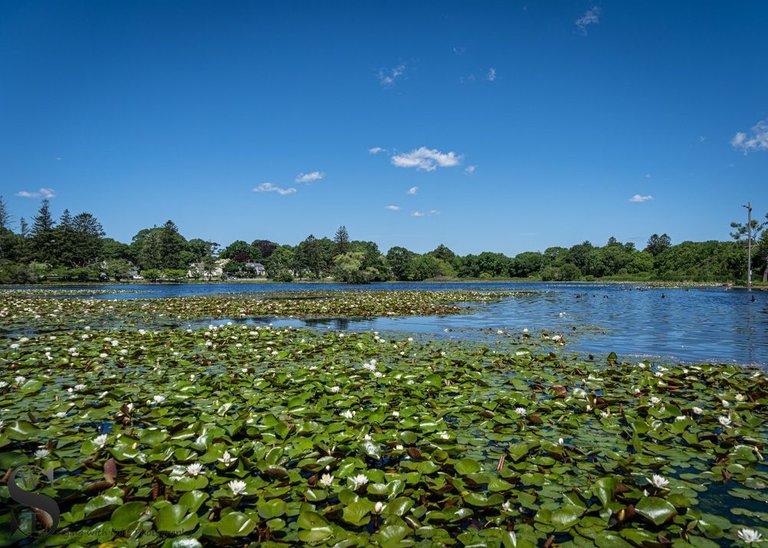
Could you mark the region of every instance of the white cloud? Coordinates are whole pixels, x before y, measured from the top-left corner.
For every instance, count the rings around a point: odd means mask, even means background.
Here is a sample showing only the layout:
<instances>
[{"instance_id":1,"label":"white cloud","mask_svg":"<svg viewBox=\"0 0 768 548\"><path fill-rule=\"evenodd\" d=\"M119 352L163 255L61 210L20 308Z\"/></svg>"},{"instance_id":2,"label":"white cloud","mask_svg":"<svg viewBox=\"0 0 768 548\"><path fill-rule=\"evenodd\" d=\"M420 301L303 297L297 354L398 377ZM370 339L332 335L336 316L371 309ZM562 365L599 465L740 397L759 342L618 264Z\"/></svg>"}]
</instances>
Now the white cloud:
<instances>
[{"instance_id":1,"label":"white cloud","mask_svg":"<svg viewBox=\"0 0 768 548\"><path fill-rule=\"evenodd\" d=\"M309 173L301 173L296 177L295 181L299 183L309 183L323 179L324 173L318 171L314 171Z\"/></svg>"},{"instance_id":2,"label":"white cloud","mask_svg":"<svg viewBox=\"0 0 768 548\"><path fill-rule=\"evenodd\" d=\"M376 146L378 147L373 147L368 149L368 153L375 155L381 153L385 153L388 151L384 148L380 147Z\"/></svg>"},{"instance_id":3,"label":"white cloud","mask_svg":"<svg viewBox=\"0 0 768 548\"><path fill-rule=\"evenodd\" d=\"M464 170L466 174L471 175L476 171L477 167L476 165L469 165Z\"/></svg>"},{"instance_id":4,"label":"white cloud","mask_svg":"<svg viewBox=\"0 0 768 548\"><path fill-rule=\"evenodd\" d=\"M458 46L451 48L453 49L453 53L457 55L464 55L466 52L466 48L462 46Z\"/></svg>"},{"instance_id":5,"label":"white cloud","mask_svg":"<svg viewBox=\"0 0 768 548\"><path fill-rule=\"evenodd\" d=\"M653 200L653 196L651 195L646 195L634 194L629 200L630 202L641 203Z\"/></svg>"},{"instance_id":6,"label":"white cloud","mask_svg":"<svg viewBox=\"0 0 768 548\"><path fill-rule=\"evenodd\" d=\"M399 78L400 78L404 75L406 66L405 64L401 64L389 70L380 69L378 76L379 81L382 86L389 87L393 86Z\"/></svg>"},{"instance_id":7,"label":"white cloud","mask_svg":"<svg viewBox=\"0 0 768 548\"><path fill-rule=\"evenodd\" d=\"M461 157L453 152L443 153L434 149L428 149L423 146L408 153L392 155L391 163L397 167L408 168L413 168L424 171L433 171L438 167L454 167L460 164Z\"/></svg>"},{"instance_id":8,"label":"white cloud","mask_svg":"<svg viewBox=\"0 0 768 548\"><path fill-rule=\"evenodd\" d=\"M55 191L50 188L41 188L37 191L20 191L16 193L16 197L29 198L37 198L41 197L45 199L50 199L55 197Z\"/></svg>"},{"instance_id":9,"label":"white cloud","mask_svg":"<svg viewBox=\"0 0 768 548\"><path fill-rule=\"evenodd\" d=\"M407 194L411 195L415 195L418 191L419 187L417 186L412 186L407 192Z\"/></svg>"},{"instance_id":10,"label":"white cloud","mask_svg":"<svg viewBox=\"0 0 768 548\"><path fill-rule=\"evenodd\" d=\"M491 67L488 71L486 77L487 80L491 82L495 81L496 77L497 77L496 70L495 68Z\"/></svg>"},{"instance_id":11,"label":"white cloud","mask_svg":"<svg viewBox=\"0 0 768 548\"><path fill-rule=\"evenodd\" d=\"M284 188L278 187L269 182L266 182L261 184L253 189L254 192L276 192L281 195L285 195L292 194L296 192L296 188Z\"/></svg>"},{"instance_id":12,"label":"white cloud","mask_svg":"<svg viewBox=\"0 0 768 548\"><path fill-rule=\"evenodd\" d=\"M593 7L587 10L580 18L575 21L576 26L579 28L580 32L586 35L587 33L587 26L594 24L598 24L600 21L599 17L601 9L597 6L593 6Z\"/></svg>"},{"instance_id":13,"label":"white cloud","mask_svg":"<svg viewBox=\"0 0 768 548\"><path fill-rule=\"evenodd\" d=\"M412 211L410 215L414 217L420 217L435 216L440 214L440 211L436 210L437 209L433 209L427 212L419 211Z\"/></svg>"},{"instance_id":14,"label":"white cloud","mask_svg":"<svg viewBox=\"0 0 768 548\"><path fill-rule=\"evenodd\" d=\"M731 139L730 144L736 149L742 151L745 155L752 151L768 150L768 119L758 122L751 130L751 136L744 132L739 132Z\"/></svg>"},{"instance_id":15,"label":"white cloud","mask_svg":"<svg viewBox=\"0 0 768 548\"><path fill-rule=\"evenodd\" d=\"M392 211L398 211L401 209L400 206L396 205L389 205L385 206L385 209Z\"/></svg>"}]
</instances>

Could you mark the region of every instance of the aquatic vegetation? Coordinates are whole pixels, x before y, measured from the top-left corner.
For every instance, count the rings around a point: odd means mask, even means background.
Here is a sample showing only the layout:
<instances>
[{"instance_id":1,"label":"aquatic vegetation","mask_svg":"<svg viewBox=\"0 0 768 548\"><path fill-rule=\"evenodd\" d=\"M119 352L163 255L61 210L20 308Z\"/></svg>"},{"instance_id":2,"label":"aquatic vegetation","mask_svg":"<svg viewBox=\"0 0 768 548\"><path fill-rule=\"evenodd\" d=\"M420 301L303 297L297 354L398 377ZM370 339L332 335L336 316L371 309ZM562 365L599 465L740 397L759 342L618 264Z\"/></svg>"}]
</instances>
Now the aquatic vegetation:
<instances>
[{"instance_id":1,"label":"aquatic vegetation","mask_svg":"<svg viewBox=\"0 0 768 548\"><path fill-rule=\"evenodd\" d=\"M55 299L18 296L11 291L0 292L0 318L6 331L33 331L63 329L78 325L85 326L162 326L175 325L183 321L206 319L245 319L255 317L286 317L319 318L432 315L455 314L470 311L469 307L458 303L485 303L529 293L527 292L465 291L406 291L392 290L376 291L299 291L146 299Z\"/></svg>"},{"instance_id":2,"label":"aquatic vegetation","mask_svg":"<svg viewBox=\"0 0 768 548\"><path fill-rule=\"evenodd\" d=\"M718 542L758 543L766 536L768 471L763 457L768 429L768 382L764 372L725 365L624 364L616 355L580 362L563 351L548 352L526 333L500 336L497 344L431 342L366 333L329 333L242 325L192 330L156 329L74 330L15 338L0 349L0 465L3 471L28 462L55 469L55 482L40 491L57 500L62 511L58 532L45 540L49 545L113 543L197 546L201 544L262 542L268 545L447 545L534 546L555 542L559 545L638 546L649 544L716 546ZM17 539L8 535L9 509L0 510L0 536L7 545Z\"/></svg>"},{"instance_id":3,"label":"aquatic vegetation","mask_svg":"<svg viewBox=\"0 0 768 548\"><path fill-rule=\"evenodd\" d=\"M41 289L37 288L33 289L27 288L0 287L0 299L2 296L23 297L33 296L46 297L75 296L106 295L123 294L134 294L147 293L147 290L131 289L101 289L91 288L73 289L53 288Z\"/></svg>"}]
</instances>

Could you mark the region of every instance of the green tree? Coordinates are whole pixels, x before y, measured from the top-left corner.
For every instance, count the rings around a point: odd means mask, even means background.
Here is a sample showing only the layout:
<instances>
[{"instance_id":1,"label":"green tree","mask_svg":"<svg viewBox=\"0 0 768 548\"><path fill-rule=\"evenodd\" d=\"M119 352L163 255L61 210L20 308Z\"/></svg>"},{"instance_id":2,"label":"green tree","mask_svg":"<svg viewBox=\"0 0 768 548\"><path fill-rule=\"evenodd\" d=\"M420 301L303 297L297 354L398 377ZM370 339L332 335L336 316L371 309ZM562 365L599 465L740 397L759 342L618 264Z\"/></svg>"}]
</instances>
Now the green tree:
<instances>
[{"instance_id":1,"label":"green tree","mask_svg":"<svg viewBox=\"0 0 768 548\"><path fill-rule=\"evenodd\" d=\"M647 243L645 250L655 257L671 247L671 238L665 233L660 236L654 232L650 237Z\"/></svg>"},{"instance_id":2,"label":"green tree","mask_svg":"<svg viewBox=\"0 0 768 548\"><path fill-rule=\"evenodd\" d=\"M343 224L337 230L333 239L335 246L334 255L338 255L346 253L349 249L349 235L346 228Z\"/></svg>"},{"instance_id":3,"label":"green tree","mask_svg":"<svg viewBox=\"0 0 768 548\"><path fill-rule=\"evenodd\" d=\"M409 278L416 281L421 281L426 279L447 276L455 276L455 272L450 264L429 254L425 254L415 257L411 263Z\"/></svg>"},{"instance_id":4,"label":"green tree","mask_svg":"<svg viewBox=\"0 0 768 548\"><path fill-rule=\"evenodd\" d=\"M251 256L253 260L267 260L273 252L280 246L276 243L269 240L254 240L251 244Z\"/></svg>"},{"instance_id":5,"label":"green tree","mask_svg":"<svg viewBox=\"0 0 768 548\"><path fill-rule=\"evenodd\" d=\"M41 263L55 264L57 256L57 243L55 240L55 223L51 214L49 200L44 199L37 214L33 219L29 242L30 252L33 258Z\"/></svg>"},{"instance_id":6,"label":"green tree","mask_svg":"<svg viewBox=\"0 0 768 548\"><path fill-rule=\"evenodd\" d=\"M756 219L752 219L750 225L732 222L730 226L735 230L730 235L735 240L746 246L751 232L753 244L753 270L762 270L762 282L768 282L768 250L765 242L768 238L768 213L765 216L766 221L760 221Z\"/></svg>"},{"instance_id":7,"label":"green tree","mask_svg":"<svg viewBox=\"0 0 768 548\"><path fill-rule=\"evenodd\" d=\"M271 252L269 257L265 261L265 266L268 277L280 281L289 281L293 279L294 275L294 271L295 253L292 247L287 245L283 245L278 247Z\"/></svg>"},{"instance_id":8,"label":"green tree","mask_svg":"<svg viewBox=\"0 0 768 548\"><path fill-rule=\"evenodd\" d=\"M102 250L102 240L104 233L101 223L91 214L86 211L75 216L72 221L72 229L76 248L74 254L74 264L77 266L85 266L95 261L101 256Z\"/></svg>"},{"instance_id":9,"label":"green tree","mask_svg":"<svg viewBox=\"0 0 768 548\"><path fill-rule=\"evenodd\" d=\"M224 259L231 259L236 262L243 263L249 262L252 258L252 247L246 242L242 240L236 240L222 250L219 256Z\"/></svg>"},{"instance_id":10,"label":"green tree","mask_svg":"<svg viewBox=\"0 0 768 548\"><path fill-rule=\"evenodd\" d=\"M540 272L543 262L543 255L538 252L524 252L515 256L513 261L510 274L516 277L530 277Z\"/></svg>"},{"instance_id":11,"label":"green tree","mask_svg":"<svg viewBox=\"0 0 768 548\"><path fill-rule=\"evenodd\" d=\"M389 267L396 280L404 281L408 280L411 273L411 266L413 261L417 256L417 254L403 247L395 246L390 249L387 253L386 258Z\"/></svg>"},{"instance_id":12,"label":"green tree","mask_svg":"<svg viewBox=\"0 0 768 548\"><path fill-rule=\"evenodd\" d=\"M10 231L10 217L3 197L0 195L0 230L5 229Z\"/></svg>"}]
</instances>

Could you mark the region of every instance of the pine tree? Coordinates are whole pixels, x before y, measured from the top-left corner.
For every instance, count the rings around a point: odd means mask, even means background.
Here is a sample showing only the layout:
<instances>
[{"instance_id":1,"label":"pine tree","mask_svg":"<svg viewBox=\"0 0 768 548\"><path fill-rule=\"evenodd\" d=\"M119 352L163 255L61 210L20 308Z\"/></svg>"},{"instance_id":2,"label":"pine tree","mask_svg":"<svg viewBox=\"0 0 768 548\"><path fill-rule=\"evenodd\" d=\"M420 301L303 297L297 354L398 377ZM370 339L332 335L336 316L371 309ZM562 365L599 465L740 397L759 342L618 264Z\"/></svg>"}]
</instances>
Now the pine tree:
<instances>
[{"instance_id":1,"label":"pine tree","mask_svg":"<svg viewBox=\"0 0 768 548\"><path fill-rule=\"evenodd\" d=\"M2 196L0 196L0 230L5 229L9 229L10 221L9 215L7 211L6 205Z\"/></svg>"},{"instance_id":2,"label":"pine tree","mask_svg":"<svg viewBox=\"0 0 768 548\"><path fill-rule=\"evenodd\" d=\"M349 235L346 227L342 224L337 230L334 237L334 243L336 244L335 255L339 255L345 253L349 250Z\"/></svg>"},{"instance_id":3,"label":"pine tree","mask_svg":"<svg viewBox=\"0 0 768 548\"><path fill-rule=\"evenodd\" d=\"M55 239L54 228L55 224L50 211L49 201L44 199L37 214L33 219L32 227L30 235L30 253L33 259L43 263L54 264L58 263L57 246Z\"/></svg>"}]
</instances>

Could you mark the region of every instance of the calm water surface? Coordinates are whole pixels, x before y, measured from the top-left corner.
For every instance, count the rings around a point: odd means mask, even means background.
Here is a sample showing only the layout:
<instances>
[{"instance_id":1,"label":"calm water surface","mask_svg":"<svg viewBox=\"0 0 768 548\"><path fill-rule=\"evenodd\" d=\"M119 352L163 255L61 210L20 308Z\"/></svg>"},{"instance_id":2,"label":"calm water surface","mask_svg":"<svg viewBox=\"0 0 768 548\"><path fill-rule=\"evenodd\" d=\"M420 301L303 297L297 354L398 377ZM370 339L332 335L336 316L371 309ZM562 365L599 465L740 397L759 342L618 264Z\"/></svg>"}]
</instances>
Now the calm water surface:
<instances>
[{"instance_id":1,"label":"calm water surface","mask_svg":"<svg viewBox=\"0 0 768 548\"><path fill-rule=\"evenodd\" d=\"M724 288L648 288L634 284L462 283L394 283L353 286L341 284L221 284L140 285L99 286L99 289L123 289L146 291L139 294L100 295L95 298L133 298L186 296L225 293L253 293L279 291L348 290L352 288L391 290L453 290L470 289L535 291L532 295L505 299L497 303L482 305L472 314L453 316L357 319L300 320L258 319L249 321L327 329L364 330L406 333L462 339L494 338L498 329L518 334L524 327L533 332L541 329L564 334L570 350L600 353L616 351L622 359L660 357L668 360L733 362L768 367L768 291L728 290Z\"/></svg>"}]
</instances>

